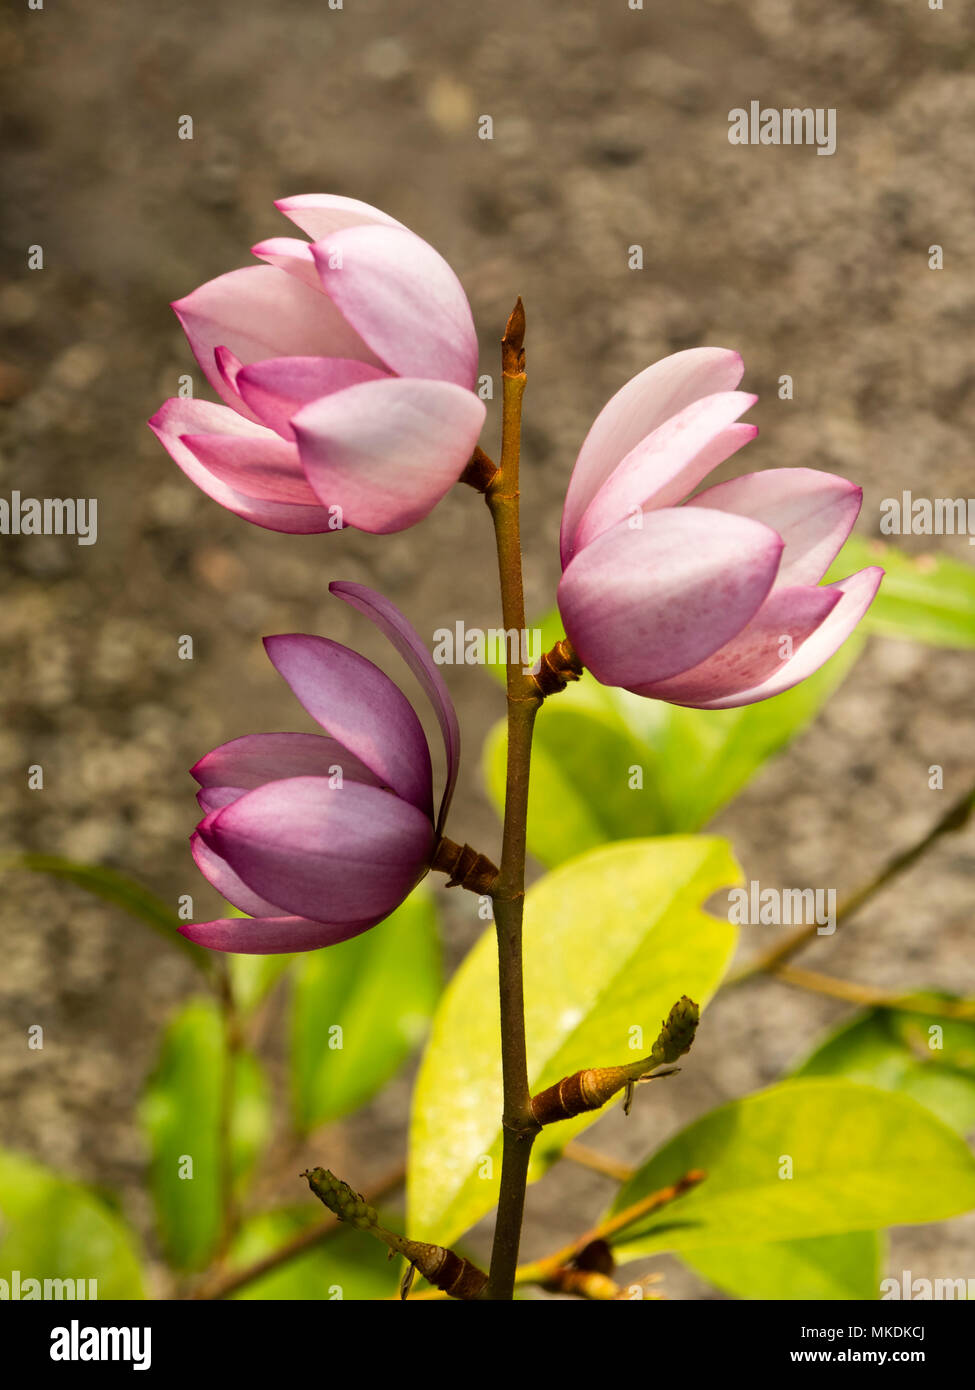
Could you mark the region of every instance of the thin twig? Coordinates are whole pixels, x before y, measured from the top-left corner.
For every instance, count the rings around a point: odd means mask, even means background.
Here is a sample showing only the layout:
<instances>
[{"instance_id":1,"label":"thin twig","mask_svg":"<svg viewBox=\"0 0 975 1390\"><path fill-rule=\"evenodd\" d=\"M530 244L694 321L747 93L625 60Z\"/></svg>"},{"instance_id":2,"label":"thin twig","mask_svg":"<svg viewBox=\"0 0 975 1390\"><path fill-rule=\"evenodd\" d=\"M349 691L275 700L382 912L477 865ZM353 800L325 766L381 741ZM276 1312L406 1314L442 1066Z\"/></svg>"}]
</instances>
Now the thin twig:
<instances>
[{"instance_id":1,"label":"thin twig","mask_svg":"<svg viewBox=\"0 0 975 1390\"><path fill-rule=\"evenodd\" d=\"M594 1150L572 1139L563 1150L563 1157L568 1160L620 1183L628 1181L634 1174L636 1169L613 1157Z\"/></svg>"}]
</instances>

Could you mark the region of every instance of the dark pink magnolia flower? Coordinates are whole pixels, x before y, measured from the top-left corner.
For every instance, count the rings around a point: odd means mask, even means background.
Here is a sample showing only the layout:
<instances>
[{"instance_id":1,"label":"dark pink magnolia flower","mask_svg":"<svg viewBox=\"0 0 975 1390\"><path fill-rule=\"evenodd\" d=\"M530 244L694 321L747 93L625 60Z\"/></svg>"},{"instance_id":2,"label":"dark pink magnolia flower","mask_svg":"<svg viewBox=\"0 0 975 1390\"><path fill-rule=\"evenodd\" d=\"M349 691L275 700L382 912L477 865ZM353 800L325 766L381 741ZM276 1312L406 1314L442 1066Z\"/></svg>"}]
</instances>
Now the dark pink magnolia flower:
<instances>
[{"instance_id":1,"label":"dark pink magnolia flower","mask_svg":"<svg viewBox=\"0 0 975 1390\"><path fill-rule=\"evenodd\" d=\"M362 585L334 582L329 590L370 618L403 656L431 700L443 733L447 770L444 791L435 818L430 751L420 722L409 700L381 670L355 652L323 637L293 634L265 638L267 653L302 705L326 729L326 736L301 733L260 734L239 738L212 751L193 768L204 816L191 840L196 865L227 900L249 915L180 927L188 939L216 950L261 954L317 949L356 936L389 916L427 871L449 808L458 772L460 739L457 715L441 675L416 631L392 603Z\"/></svg>"},{"instance_id":2,"label":"dark pink magnolia flower","mask_svg":"<svg viewBox=\"0 0 975 1390\"><path fill-rule=\"evenodd\" d=\"M757 398L736 390L744 370L739 355L729 350L706 348L680 352L653 365L624 386L598 415L578 455L564 505L561 535L562 576L558 597L566 632L580 659L599 681L676 704L715 709L750 704L790 688L819 668L850 634L874 599L883 571L873 566L835 584L819 583L852 528L860 507L862 490L840 477L807 468L774 469L745 475L689 496L708 474L758 433L737 419Z\"/></svg>"},{"instance_id":3,"label":"dark pink magnolia flower","mask_svg":"<svg viewBox=\"0 0 975 1390\"><path fill-rule=\"evenodd\" d=\"M232 271L209 282L173 305L203 372L226 404L179 398L168 400L149 423L177 464L207 495L246 520L273 530L296 533L324 532L346 525L377 534L401 530L424 518L456 481L474 450L486 410L475 394L477 343L469 305L458 278L434 248L387 214L354 199L330 195L307 195L279 201L276 206L313 239L273 238L252 248L265 264Z\"/></svg>"}]
</instances>

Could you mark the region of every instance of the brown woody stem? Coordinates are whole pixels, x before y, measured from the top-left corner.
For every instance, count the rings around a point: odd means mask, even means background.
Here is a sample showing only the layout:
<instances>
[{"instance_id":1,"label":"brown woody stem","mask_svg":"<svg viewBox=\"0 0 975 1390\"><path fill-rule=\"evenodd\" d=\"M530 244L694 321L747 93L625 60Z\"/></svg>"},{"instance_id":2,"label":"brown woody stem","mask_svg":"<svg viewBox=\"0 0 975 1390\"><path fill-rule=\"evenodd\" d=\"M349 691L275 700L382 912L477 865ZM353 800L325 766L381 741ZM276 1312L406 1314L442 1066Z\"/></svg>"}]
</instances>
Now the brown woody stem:
<instances>
[{"instance_id":1,"label":"brown woody stem","mask_svg":"<svg viewBox=\"0 0 975 1390\"><path fill-rule=\"evenodd\" d=\"M480 895L489 895L498 876L499 870L490 859L475 850L468 844L461 845L442 836L438 844L431 862L432 869L446 873L448 877L447 887L460 886Z\"/></svg>"}]
</instances>

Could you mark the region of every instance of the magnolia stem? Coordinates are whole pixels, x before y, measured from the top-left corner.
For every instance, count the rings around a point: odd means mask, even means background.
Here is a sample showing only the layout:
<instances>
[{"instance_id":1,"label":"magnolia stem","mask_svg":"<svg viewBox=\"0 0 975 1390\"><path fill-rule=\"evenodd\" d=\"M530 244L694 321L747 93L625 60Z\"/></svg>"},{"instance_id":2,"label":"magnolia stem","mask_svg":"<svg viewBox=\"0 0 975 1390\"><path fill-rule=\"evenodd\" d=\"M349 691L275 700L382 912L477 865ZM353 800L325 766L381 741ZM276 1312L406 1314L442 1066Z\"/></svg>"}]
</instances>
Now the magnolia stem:
<instances>
[{"instance_id":1,"label":"magnolia stem","mask_svg":"<svg viewBox=\"0 0 975 1390\"><path fill-rule=\"evenodd\" d=\"M233 1132L236 1097L236 1075L238 1058L243 1044L231 977L227 963L221 959L219 978L219 1001L224 1042L223 1072L221 1080L218 1139L219 1170L221 1202L221 1229L217 1255L218 1263L225 1259L237 1230L239 1215L235 1192L233 1162Z\"/></svg>"},{"instance_id":2,"label":"magnolia stem","mask_svg":"<svg viewBox=\"0 0 975 1390\"><path fill-rule=\"evenodd\" d=\"M935 1017L968 1021L975 1021L975 999L946 1000L924 992L891 992L783 964L774 971L774 978L792 986L867 1008L880 1008L926 1014Z\"/></svg>"},{"instance_id":3,"label":"magnolia stem","mask_svg":"<svg viewBox=\"0 0 975 1390\"><path fill-rule=\"evenodd\" d=\"M507 700L507 772L501 864L492 892L498 946L503 1096L503 1150L501 1179L487 1297L496 1300L512 1299L532 1144L539 1127L532 1114L526 1051L522 958L522 943L529 775L534 719L543 696L510 651L506 672ZM520 298L508 321L502 344L503 392L501 465L486 491L486 500L494 521L504 628L522 633L526 626L519 516L519 472L522 399L526 382L523 345L525 325L524 312Z\"/></svg>"}]
</instances>

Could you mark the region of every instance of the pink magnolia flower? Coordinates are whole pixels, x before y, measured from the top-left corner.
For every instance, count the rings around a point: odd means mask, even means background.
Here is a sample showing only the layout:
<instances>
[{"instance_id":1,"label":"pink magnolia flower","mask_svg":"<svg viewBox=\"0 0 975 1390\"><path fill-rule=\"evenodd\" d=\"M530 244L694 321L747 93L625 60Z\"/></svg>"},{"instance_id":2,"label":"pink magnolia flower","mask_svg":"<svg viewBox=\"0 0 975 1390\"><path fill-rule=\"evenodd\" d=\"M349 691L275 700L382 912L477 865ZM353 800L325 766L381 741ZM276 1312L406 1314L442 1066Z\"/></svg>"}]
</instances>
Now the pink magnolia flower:
<instances>
[{"instance_id":1,"label":"pink magnolia flower","mask_svg":"<svg viewBox=\"0 0 975 1390\"><path fill-rule=\"evenodd\" d=\"M273 530L295 533L325 532L346 525L377 534L401 530L424 518L456 481L472 453L484 421L485 407L475 394L477 342L469 305L456 275L433 248L390 216L358 200L332 195L307 195L281 200L275 205L313 239L275 237L252 248L264 263L220 275L173 305L200 366L225 405L193 399L170 398L148 423L179 466L207 495L244 519Z\"/></svg>"},{"instance_id":2,"label":"pink magnolia flower","mask_svg":"<svg viewBox=\"0 0 975 1390\"><path fill-rule=\"evenodd\" d=\"M787 690L819 668L853 631L875 596L883 571L873 566L835 584L819 583L853 526L860 507L862 490L836 475L804 468L775 469L744 475L689 497L704 477L757 434L755 426L737 422L757 398L737 390L744 364L734 351L706 348L679 352L651 366L623 387L596 418L577 458L564 505L561 535L562 578L557 596L566 632L580 659L599 681L676 704L715 709L750 704Z\"/></svg>"},{"instance_id":3,"label":"pink magnolia flower","mask_svg":"<svg viewBox=\"0 0 975 1390\"><path fill-rule=\"evenodd\" d=\"M326 734L285 733L244 736L214 750L193 767L203 816L190 842L197 865L218 891L249 918L224 918L179 928L188 939L215 950L261 954L317 949L356 936L389 916L427 871L445 822L456 780L460 753L459 721L442 676L416 631L392 603L362 585L336 582L329 589L373 621L399 651L429 696L441 727L446 753L446 782L435 818L430 750L414 708L390 678L359 654L323 637L292 634L265 638L267 654L305 709L325 728Z\"/></svg>"}]
</instances>

